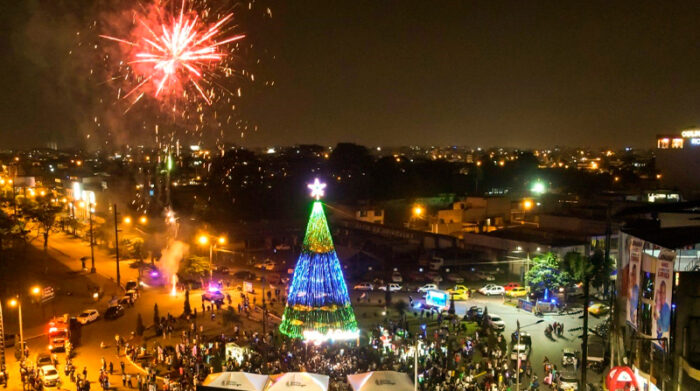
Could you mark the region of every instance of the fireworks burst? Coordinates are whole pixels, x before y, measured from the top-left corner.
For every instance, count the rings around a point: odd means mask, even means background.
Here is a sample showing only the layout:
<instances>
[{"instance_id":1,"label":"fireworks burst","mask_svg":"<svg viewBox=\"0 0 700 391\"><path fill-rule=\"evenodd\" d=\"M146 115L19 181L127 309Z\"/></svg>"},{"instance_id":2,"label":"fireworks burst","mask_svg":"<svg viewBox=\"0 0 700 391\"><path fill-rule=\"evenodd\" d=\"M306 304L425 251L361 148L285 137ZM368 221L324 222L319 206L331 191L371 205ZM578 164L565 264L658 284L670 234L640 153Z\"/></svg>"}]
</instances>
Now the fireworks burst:
<instances>
[{"instance_id":1,"label":"fireworks burst","mask_svg":"<svg viewBox=\"0 0 700 391\"><path fill-rule=\"evenodd\" d=\"M126 47L127 72L123 76L123 81L129 81L127 92L118 98L123 99L131 98L131 106L148 94L158 99L172 101L184 100L189 101L200 98L210 106L217 95L217 90L227 90L216 80L233 75L233 71L229 59L231 55L228 45L245 38L243 34L233 35L229 33L233 14L225 14L211 23L204 20L211 13L209 9L196 11L183 0L179 11L171 13L160 7L155 7L155 11L135 15L136 25L130 37L124 38L100 34L101 38L118 42Z\"/></svg>"}]
</instances>

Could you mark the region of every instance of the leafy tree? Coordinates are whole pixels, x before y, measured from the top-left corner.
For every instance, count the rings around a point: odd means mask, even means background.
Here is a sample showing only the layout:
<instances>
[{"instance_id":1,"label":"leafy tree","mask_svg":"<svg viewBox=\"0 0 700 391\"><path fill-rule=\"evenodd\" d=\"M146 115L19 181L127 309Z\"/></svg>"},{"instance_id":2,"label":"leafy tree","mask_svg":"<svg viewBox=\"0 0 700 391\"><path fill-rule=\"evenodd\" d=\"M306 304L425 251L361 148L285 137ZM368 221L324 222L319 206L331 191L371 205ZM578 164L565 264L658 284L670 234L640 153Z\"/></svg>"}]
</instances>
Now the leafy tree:
<instances>
[{"instance_id":1,"label":"leafy tree","mask_svg":"<svg viewBox=\"0 0 700 391\"><path fill-rule=\"evenodd\" d=\"M131 257L139 260L139 262L143 262L144 257L146 256L146 252L143 238L138 237L131 239L129 250L130 248L130 253Z\"/></svg>"},{"instance_id":2,"label":"leafy tree","mask_svg":"<svg viewBox=\"0 0 700 391\"><path fill-rule=\"evenodd\" d=\"M42 231L44 242L44 249L47 249L50 230L51 230L56 222L56 218L63 208L52 199L50 194L44 196L39 196L33 201L24 197L21 205L22 211L25 215L39 224Z\"/></svg>"},{"instance_id":3,"label":"leafy tree","mask_svg":"<svg viewBox=\"0 0 700 391\"><path fill-rule=\"evenodd\" d=\"M145 329L143 322L143 320L141 315L140 312L137 316L136 327L136 334L139 336L143 336Z\"/></svg>"},{"instance_id":4,"label":"leafy tree","mask_svg":"<svg viewBox=\"0 0 700 391\"><path fill-rule=\"evenodd\" d=\"M579 253L574 252L566 254L564 267L572 274L574 280L583 284L584 307L583 310L583 328L581 356L582 360L581 370L582 370L581 378L582 384L586 384L586 365L588 354L588 312L590 297L590 285L600 286L604 283L606 279L609 280L612 266L610 259L606 260L602 250L596 250L590 257L586 257Z\"/></svg>"},{"instance_id":5,"label":"leafy tree","mask_svg":"<svg viewBox=\"0 0 700 391\"><path fill-rule=\"evenodd\" d=\"M208 257L196 256L191 256L184 259L180 264L178 272L178 277L183 281L193 277L202 277L208 274L210 270L210 265Z\"/></svg>"},{"instance_id":6,"label":"leafy tree","mask_svg":"<svg viewBox=\"0 0 700 391\"><path fill-rule=\"evenodd\" d=\"M554 291L571 283L572 277L570 273L563 269L561 260L554 253L548 253L532 259L532 264L525 276L525 282L530 288L531 292L538 294L542 294L545 290Z\"/></svg>"}]
</instances>

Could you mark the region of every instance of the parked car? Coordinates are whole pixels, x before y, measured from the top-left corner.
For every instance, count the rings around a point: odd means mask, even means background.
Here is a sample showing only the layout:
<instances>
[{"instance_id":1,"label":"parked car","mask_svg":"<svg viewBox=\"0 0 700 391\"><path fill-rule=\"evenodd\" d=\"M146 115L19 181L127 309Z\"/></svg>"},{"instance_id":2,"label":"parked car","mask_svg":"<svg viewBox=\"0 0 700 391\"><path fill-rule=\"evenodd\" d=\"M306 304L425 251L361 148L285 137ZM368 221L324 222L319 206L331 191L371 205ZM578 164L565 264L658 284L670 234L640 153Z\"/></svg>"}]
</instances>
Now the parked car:
<instances>
[{"instance_id":1,"label":"parked car","mask_svg":"<svg viewBox=\"0 0 700 391\"><path fill-rule=\"evenodd\" d=\"M133 304L129 296L124 296L119 299L118 299L117 303L121 305L126 308L132 306L133 306Z\"/></svg>"},{"instance_id":2,"label":"parked car","mask_svg":"<svg viewBox=\"0 0 700 391\"><path fill-rule=\"evenodd\" d=\"M501 295L505 293L505 291L503 287L498 285L492 284L488 284L483 287L479 289L479 293L480 293L487 296L496 295Z\"/></svg>"},{"instance_id":3,"label":"parked car","mask_svg":"<svg viewBox=\"0 0 700 391\"><path fill-rule=\"evenodd\" d=\"M515 287L510 290L511 291L506 291L506 295L512 297L524 297L528 295L528 291L527 288L523 287Z\"/></svg>"},{"instance_id":4,"label":"parked car","mask_svg":"<svg viewBox=\"0 0 700 391\"><path fill-rule=\"evenodd\" d=\"M448 290L448 292L452 295L453 295L454 300L467 300L469 297L469 290L466 286L457 284L453 288Z\"/></svg>"},{"instance_id":5,"label":"parked car","mask_svg":"<svg viewBox=\"0 0 700 391\"><path fill-rule=\"evenodd\" d=\"M222 292L218 291L208 291L202 294L202 300L211 302L212 303L218 303L216 302L222 303L224 302L225 296Z\"/></svg>"},{"instance_id":6,"label":"parked car","mask_svg":"<svg viewBox=\"0 0 700 391\"><path fill-rule=\"evenodd\" d=\"M427 277L424 275L426 274L420 271L413 271L408 274L408 279L418 282L423 281L425 281Z\"/></svg>"},{"instance_id":7,"label":"parked car","mask_svg":"<svg viewBox=\"0 0 700 391\"><path fill-rule=\"evenodd\" d=\"M129 290L125 292L125 297L127 297L130 299L132 304L135 303L139 296L138 291L134 290Z\"/></svg>"},{"instance_id":8,"label":"parked car","mask_svg":"<svg viewBox=\"0 0 700 391\"><path fill-rule=\"evenodd\" d=\"M610 308L609 306L601 303L596 303L588 307L588 312L592 315L597 317L600 316L607 314L609 312Z\"/></svg>"},{"instance_id":9,"label":"parked car","mask_svg":"<svg viewBox=\"0 0 700 391\"><path fill-rule=\"evenodd\" d=\"M505 329L505 323L501 317L499 315L495 314L489 314L487 315L488 319L488 323L490 327L497 331L501 331Z\"/></svg>"},{"instance_id":10,"label":"parked car","mask_svg":"<svg viewBox=\"0 0 700 391\"><path fill-rule=\"evenodd\" d=\"M515 288L521 287L521 285L519 283L515 282L510 282L504 285L503 286L504 290L507 292Z\"/></svg>"},{"instance_id":11,"label":"parked car","mask_svg":"<svg viewBox=\"0 0 700 391\"><path fill-rule=\"evenodd\" d=\"M229 267L223 265L219 265L215 267L215 271L221 274L227 275L230 274L231 271Z\"/></svg>"},{"instance_id":12,"label":"parked car","mask_svg":"<svg viewBox=\"0 0 700 391\"><path fill-rule=\"evenodd\" d=\"M514 344L511 351L510 358L512 360L518 360L518 357L522 361L527 361L529 357L530 353L530 347L527 345L522 343L520 344Z\"/></svg>"},{"instance_id":13,"label":"parked car","mask_svg":"<svg viewBox=\"0 0 700 391\"><path fill-rule=\"evenodd\" d=\"M249 271L239 271L234 274L233 277L237 279L244 280L253 280L257 279L257 275Z\"/></svg>"},{"instance_id":14,"label":"parked car","mask_svg":"<svg viewBox=\"0 0 700 391\"><path fill-rule=\"evenodd\" d=\"M464 278L460 275L454 272L450 273L448 273L446 279L449 281L460 284L464 282Z\"/></svg>"},{"instance_id":15,"label":"parked car","mask_svg":"<svg viewBox=\"0 0 700 391\"><path fill-rule=\"evenodd\" d=\"M44 365L39 367L39 376L41 380L44 387L56 387L59 382L59 375L56 369L53 364Z\"/></svg>"},{"instance_id":16,"label":"parked car","mask_svg":"<svg viewBox=\"0 0 700 391\"><path fill-rule=\"evenodd\" d=\"M569 370L563 370L559 372L560 374L559 391L575 391L579 390L578 371L571 369Z\"/></svg>"},{"instance_id":17,"label":"parked car","mask_svg":"<svg viewBox=\"0 0 700 391\"><path fill-rule=\"evenodd\" d=\"M495 281L495 277L491 274L483 272L477 272L474 274L478 279L482 280L487 281Z\"/></svg>"},{"instance_id":18,"label":"parked car","mask_svg":"<svg viewBox=\"0 0 700 391\"><path fill-rule=\"evenodd\" d=\"M124 307L121 305L117 304L111 306L106 310L104 315L105 319L111 320L116 319L124 315Z\"/></svg>"},{"instance_id":19,"label":"parked car","mask_svg":"<svg viewBox=\"0 0 700 391\"><path fill-rule=\"evenodd\" d=\"M432 270L439 270L444 264L444 260L443 258L435 257L429 261L429 268Z\"/></svg>"},{"instance_id":20,"label":"parked car","mask_svg":"<svg viewBox=\"0 0 700 391\"><path fill-rule=\"evenodd\" d=\"M401 285L400 285L396 283L389 283L388 286L389 291L392 292L397 291L401 291L402 289ZM387 285L382 285L377 289L384 291L388 290L387 289Z\"/></svg>"},{"instance_id":21,"label":"parked car","mask_svg":"<svg viewBox=\"0 0 700 391\"><path fill-rule=\"evenodd\" d=\"M402 276L398 271L394 271L391 278L392 280L392 282L399 283L403 282L403 280Z\"/></svg>"},{"instance_id":22,"label":"parked car","mask_svg":"<svg viewBox=\"0 0 700 391\"><path fill-rule=\"evenodd\" d=\"M354 286L353 288L354 290L363 291L372 291L375 289L374 288L373 284L366 282L362 282L364 283L359 283Z\"/></svg>"},{"instance_id":23,"label":"parked car","mask_svg":"<svg viewBox=\"0 0 700 391\"><path fill-rule=\"evenodd\" d=\"M130 280L126 282L125 286L125 290L127 291L131 290L135 290L139 289L139 286L137 281L135 280Z\"/></svg>"},{"instance_id":24,"label":"parked car","mask_svg":"<svg viewBox=\"0 0 700 391\"><path fill-rule=\"evenodd\" d=\"M532 343L532 338L530 334L526 332L521 332L519 344L523 344L531 347ZM516 329L511 335L511 343L514 344L518 344L518 333Z\"/></svg>"},{"instance_id":25,"label":"parked car","mask_svg":"<svg viewBox=\"0 0 700 391\"><path fill-rule=\"evenodd\" d=\"M76 318L78 322L84 325L95 321L99 318L99 312L95 309L87 309L89 310L85 310L79 315Z\"/></svg>"},{"instance_id":26,"label":"parked car","mask_svg":"<svg viewBox=\"0 0 700 391\"><path fill-rule=\"evenodd\" d=\"M37 357L36 362L36 366L37 368L41 368L43 366L50 365L54 364L50 355L46 353L39 353Z\"/></svg>"},{"instance_id":27,"label":"parked car","mask_svg":"<svg viewBox=\"0 0 700 391\"><path fill-rule=\"evenodd\" d=\"M429 290L437 290L439 289L437 285L438 284L430 283L429 283L422 286L417 289L417 292L424 293L428 291Z\"/></svg>"},{"instance_id":28,"label":"parked car","mask_svg":"<svg viewBox=\"0 0 700 391\"><path fill-rule=\"evenodd\" d=\"M483 318L484 309L483 307L475 306L471 306L467 312L467 316L472 320L479 322L481 322Z\"/></svg>"},{"instance_id":29,"label":"parked car","mask_svg":"<svg viewBox=\"0 0 700 391\"><path fill-rule=\"evenodd\" d=\"M426 273L426 278L427 278L435 283L439 283L443 281L443 277L438 273L433 271Z\"/></svg>"},{"instance_id":30,"label":"parked car","mask_svg":"<svg viewBox=\"0 0 700 391\"><path fill-rule=\"evenodd\" d=\"M568 348L564 348L563 350L562 357L562 366L567 367L565 366L573 365L575 364L577 359L575 353L572 349Z\"/></svg>"},{"instance_id":31,"label":"parked car","mask_svg":"<svg viewBox=\"0 0 700 391\"><path fill-rule=\"evenodd\" d=\"M7 349L7 347L11 347L15 345L16 338L15 334L4 334L4 345Z\"/></svg>"}]
</instances>

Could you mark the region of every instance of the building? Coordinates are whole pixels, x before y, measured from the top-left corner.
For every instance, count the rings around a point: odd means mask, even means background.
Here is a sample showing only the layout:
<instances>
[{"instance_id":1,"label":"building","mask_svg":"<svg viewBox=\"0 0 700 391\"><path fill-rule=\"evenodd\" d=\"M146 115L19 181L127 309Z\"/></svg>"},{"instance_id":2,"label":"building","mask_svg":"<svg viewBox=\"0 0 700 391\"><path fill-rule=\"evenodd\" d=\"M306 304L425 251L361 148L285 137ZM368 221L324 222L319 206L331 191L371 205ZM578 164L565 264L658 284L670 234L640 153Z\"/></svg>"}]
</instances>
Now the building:
<instances>
[{"instance_id":1,"label":"building","mask_svg":"<svg viewBox=\"0 0 700 391\"><path fill-rule=\"evenodd\" d=\"M613 336L613 360L621 363L624 357L635 373L642 389L690 390L700 389L700 286L697 282L700 277L700 225L662 228L622 229L619 251L621 255L618 267L618 310L614 311L617 332Z\"/></svg>"},{"instance_id":2,"label":"building","mask_svg":"<svg viewBox=\"0 0 700 391\"><path fill-rule=\"evenodd\" d=\"M507 197L467 197L453 203L451 209L438 210L437 216L431 223L431 233L459 236L464 232L487 232L502 228L511 220L511 199Z\"/></svg>"},{"instance_id":3,"label":"building","mask_svg":"<svg viewBox=\"0 0 700 391\"><path fill-rule=\"evenodd\" d=\"M696 174L700 171L700 129L686 129L679 134L669 135L661 135L657 136L657 147L655 151L656 159L656 168L658 172L657 176L661 183L665 188L678 190L688 199L697 199L700 195L700 176Z\"/></svg>"}]
</instances>

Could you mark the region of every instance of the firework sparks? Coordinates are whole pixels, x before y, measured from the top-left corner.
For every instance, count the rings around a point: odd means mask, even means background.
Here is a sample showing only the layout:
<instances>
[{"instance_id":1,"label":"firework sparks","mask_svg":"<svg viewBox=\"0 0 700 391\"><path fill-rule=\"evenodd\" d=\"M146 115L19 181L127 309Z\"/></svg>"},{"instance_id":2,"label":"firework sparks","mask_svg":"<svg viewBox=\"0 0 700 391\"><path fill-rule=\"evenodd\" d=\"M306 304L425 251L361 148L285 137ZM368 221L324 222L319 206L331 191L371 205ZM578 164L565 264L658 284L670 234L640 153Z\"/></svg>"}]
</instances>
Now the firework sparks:
<instances>
[{"instance_id":1,"label":"firework sparks","mask_svg":"<svg viewBox=\"0 0 700 391\"><path fill-rule=\"evenodd\" d=\"M229 13L212 23L205 22L195 10L188 11L184 0L177 14L163 14L159 12L155 20L144 15L137 16L138 27L131 39L100 34L101 38L114 41L127 46L130 54L127 62L137 81L135 85L119 98L125 99L133 95L132 105L139 101L147 93L156 98L166 97L173 98L181 95L188 98L188 89L196 93L192 94L200 97L211 106L214 93L212 86L217 72L230 73L230 69L226 64L226 60L230 53L225 50L226 45L243 39L245 35L226 35L227 27L234 15Z\"/></svg>"}]
</instances>

